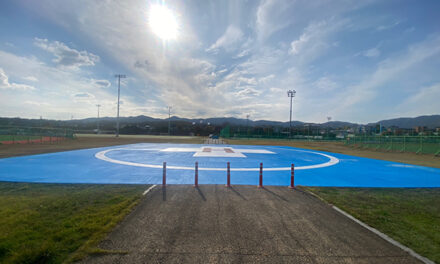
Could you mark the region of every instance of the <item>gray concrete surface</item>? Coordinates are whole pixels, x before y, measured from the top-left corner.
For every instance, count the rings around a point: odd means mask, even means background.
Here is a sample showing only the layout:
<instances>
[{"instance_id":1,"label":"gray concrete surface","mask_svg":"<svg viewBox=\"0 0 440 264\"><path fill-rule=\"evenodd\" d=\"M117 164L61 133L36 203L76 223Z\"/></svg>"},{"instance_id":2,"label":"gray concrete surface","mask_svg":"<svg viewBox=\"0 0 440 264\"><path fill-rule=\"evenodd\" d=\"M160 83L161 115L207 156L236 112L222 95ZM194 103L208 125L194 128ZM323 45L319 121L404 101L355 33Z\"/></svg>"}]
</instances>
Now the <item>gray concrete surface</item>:
<instances>
[{"instance_id":1,"label":"gray concrete surface","mask_svg":"<svg viewBox=\"0 0 440 264\"><path fill-rule=\"evenodd\" d=\"M254 186L234 186L230 188L220 185L202 185L199 189L186 185L170 185L163 189L160 185L149 192L131 214L101 242L100 248L109 250L108 254L87 257L82 263L384 263L388 264L419 263L416 259L332 209L330 206L309 194L296 190L290 190L285 187L266 187L260 190Z\"/></svg>"}]
</instances>

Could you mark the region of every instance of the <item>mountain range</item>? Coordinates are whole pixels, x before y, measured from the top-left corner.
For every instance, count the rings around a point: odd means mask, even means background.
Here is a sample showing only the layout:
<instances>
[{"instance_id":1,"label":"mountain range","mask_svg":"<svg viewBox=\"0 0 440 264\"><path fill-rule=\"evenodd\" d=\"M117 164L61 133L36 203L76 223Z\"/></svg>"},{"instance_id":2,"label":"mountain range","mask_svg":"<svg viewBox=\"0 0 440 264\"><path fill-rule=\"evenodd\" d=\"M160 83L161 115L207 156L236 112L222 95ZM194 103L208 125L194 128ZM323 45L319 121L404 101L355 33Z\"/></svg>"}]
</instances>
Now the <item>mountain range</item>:
<instances>
[{"instance_id":1,"label":"mountain range","mask_svg":"<svg viewBox=\"0 0 440 264\"><path fill-rule=\"evenodd\" d=\"M389 127L394 126L402 128L413 128L417 126L424 126L430 128L435 128L440 127L440 115L424 115L426 116L412 117L406 117L383 120L374 123L362 124L339 121L332 121L319 124L315 123L307 123L299 121L292 121L292 126L303 126L309 124L315 126L338 128L364 126L373 126L380 124L385 127ZM252 120L229 117L201 118L194 119L172 116L169 121L186 123L187 122L197 124L205 124L209 123L215 126L223 126L227 124L234 126L245 126L258 127L265 126L288 127L290 122L285 122L265 120ZM150 117L149 116L139 115L140 116L120 117L120 124L134 124L164 122L164 121L168 122L168 118L163 119ZM0 118L0 125L29 126L38 126L43 121L39 119L5 118ZM62 121L52 120L43 120L46 122L54 123L58 126L67 125L84 125L97 122L97 118L88 118L84 119L78 119ZM116 122L116 117L103 117L99 119L102 124L107 123Z\"/></svg>"}]
</instances>

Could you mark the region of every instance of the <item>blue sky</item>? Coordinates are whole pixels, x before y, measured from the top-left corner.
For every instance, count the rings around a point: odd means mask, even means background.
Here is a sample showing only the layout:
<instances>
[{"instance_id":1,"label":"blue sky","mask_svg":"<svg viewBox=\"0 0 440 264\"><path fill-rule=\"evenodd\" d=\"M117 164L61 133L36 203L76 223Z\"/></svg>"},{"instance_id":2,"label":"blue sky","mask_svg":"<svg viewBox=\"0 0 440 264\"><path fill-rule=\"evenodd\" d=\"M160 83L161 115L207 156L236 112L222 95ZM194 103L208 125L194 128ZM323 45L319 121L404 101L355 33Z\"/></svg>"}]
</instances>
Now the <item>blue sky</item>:
<instances>
[{"instance_id":1,"label":"blue sky","mask_svg":"<svg viewBox=\"0 0 440 264\"><path fill-rule=\"evenodd\" d=\"M287 1L283 0L215 1L76 1L46 0L34 1L0 1L0 116L14 117L62 119L96 117L97 104L101 104L101 115L116 116L117 84L114 73L126 74L121 87L121 116L144 115L158 117L167 117L167 106L172 106L172 114L183 117L212 117L229 116L245 118L248 113L253 120L264 119L286 121L289 117L289 99L285 91L296 89L293 107L293 119L308 122L325 122L329 115L332 119L364 123L390 118L440 113L440 16L440 1L347 1ZM177 37L165 40L160 38L151 26L151 9L158 5L164 5L172 14L177 24Z\"/></svg>"}]
</instances>

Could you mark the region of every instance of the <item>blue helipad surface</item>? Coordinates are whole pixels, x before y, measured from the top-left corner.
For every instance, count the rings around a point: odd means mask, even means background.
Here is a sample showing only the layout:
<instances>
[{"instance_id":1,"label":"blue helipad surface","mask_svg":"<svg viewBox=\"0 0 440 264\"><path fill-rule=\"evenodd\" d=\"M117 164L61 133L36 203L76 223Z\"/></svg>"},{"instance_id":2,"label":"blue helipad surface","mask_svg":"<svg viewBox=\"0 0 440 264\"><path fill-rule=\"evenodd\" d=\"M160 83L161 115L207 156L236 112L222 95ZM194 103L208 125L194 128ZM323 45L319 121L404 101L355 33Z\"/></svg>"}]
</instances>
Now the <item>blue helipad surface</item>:
<instances>
[{"instance_id":1,"label":"blue helipad surface","mask_svg":"<svg viewBox=\"0 0 440 264\"><path fill-rule=\"evenodd\" d=\"M230 162L232 184L244 184L257 185L259 176L259 163L263 162L264 172L264 185L288 185L290 181L290 165L295 163L295 184L310 186L380 187L440 187L440 169L358 157L333 153L278 146L196 145L192 144L135 144L129 145L71 151L0 159L0 181L60 183L161 184L162 180L162 163L167 161L167 184L194 184L194 162L199 162L199 184L224 184L226 180L226 163Z\"/></svg>"}]
</instances>

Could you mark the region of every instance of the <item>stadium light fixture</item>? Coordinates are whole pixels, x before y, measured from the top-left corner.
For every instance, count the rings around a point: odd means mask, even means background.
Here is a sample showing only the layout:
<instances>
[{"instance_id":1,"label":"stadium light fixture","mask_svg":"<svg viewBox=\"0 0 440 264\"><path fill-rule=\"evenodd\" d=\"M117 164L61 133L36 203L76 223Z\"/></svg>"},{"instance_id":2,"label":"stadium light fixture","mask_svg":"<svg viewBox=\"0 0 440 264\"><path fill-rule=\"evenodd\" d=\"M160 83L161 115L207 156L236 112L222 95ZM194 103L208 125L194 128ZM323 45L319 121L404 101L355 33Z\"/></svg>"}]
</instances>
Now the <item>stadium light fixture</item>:
<instances>
[{"instance_id":1,"label":"stadium light fixture","mask_svg":"<svg viewBox=\"0 0 440 264\"><path fill-rule=\"evenodd\" d=\"M294 90L288 90L287 93L288 97L290 97L290 113L289 130L289 137L291 137L292 133L292 101L294 96L295 98L296 91Z\"/></svg>"},{"instance_id":2,"label":"stadium light fixture","mask_svg":"<svg viewBox=\"0 0 440 264\"><path fill-rule=\"evenodd\" d=\"M126 75L120 74L115 74L115 77L118 78L118 93L117 110L117 124L116 137L119 137L119 116L120 100L120 82L121 78L126 78Z\"/></svg>"}]
</instances>

